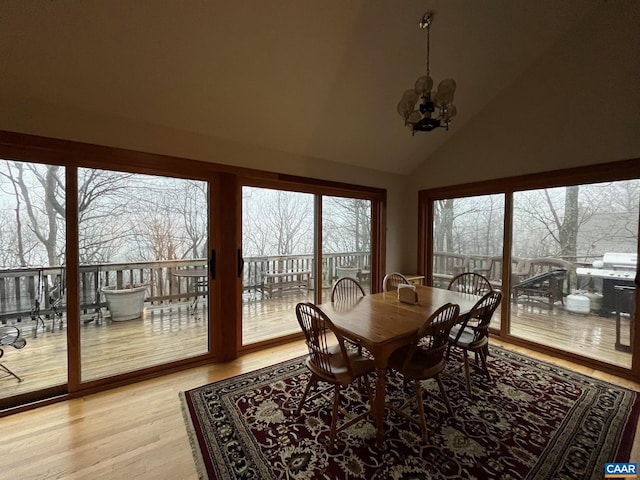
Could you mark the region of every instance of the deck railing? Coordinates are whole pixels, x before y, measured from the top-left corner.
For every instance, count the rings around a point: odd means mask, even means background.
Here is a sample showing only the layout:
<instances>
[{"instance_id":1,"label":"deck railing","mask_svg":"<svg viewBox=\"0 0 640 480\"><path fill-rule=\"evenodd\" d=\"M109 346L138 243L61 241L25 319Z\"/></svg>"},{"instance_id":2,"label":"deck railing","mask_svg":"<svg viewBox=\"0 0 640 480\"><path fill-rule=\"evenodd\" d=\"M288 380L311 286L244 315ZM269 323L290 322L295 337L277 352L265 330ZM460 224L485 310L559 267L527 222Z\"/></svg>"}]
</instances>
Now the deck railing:
<instances>
[{"instance_id":1,"label":"deck railing","mask_svg":"<svg viewBox=\"0 0 640 480\"><path fill-rule=\"evenodd\" d=\"M104 306L104 300L100 292L101 287L114 285L119 288L134 284L144 284L148 287L145 301L152 304L186 301L204 293L202 289L198 289L199 278L175 275L183 270L206 267L207 259L194 259L151 262L117 263L86 265L80 267L79 278L81 310L86 313ZM0 322L5 323L10 319L28 318L37 304L41 314L49 314L54 299L52 293L60 283L64 286L64 267L28 267L0 270ZM266 273L309 272L311 289L315 284L316 273L313 254L302 255L244 257L243 278L243 288L245 292L260 292ZM446 287L452 277L463 272L481 272L496 282L500 280L502 256L469 255L435 252L433 256L433 272L434 286ZM322 255L322 285L329 288L337 277L339 267L353 267L359 271L370 271L371 259L369 252L343 252ZM572 262L576 266L583 266L588 259L584 258L582 262ZM513 269L520 259L513 258Z\"/></svg>"},{"instance_id":2,"label":"deck railing","mask_svg":"<svg viewBox=\"0 0 640 480\"><path fill-rule=\"evenodd\" d=\"M89 313L105 305L100 289L107 286L122 288L133 285L147 285L146 303L156 304L187 301L205 293L198 285L200 278L176 275L186 269L204 268L207 264L206 259L149 262L113 263L86 265L80 266L79 281L81 311ZM0 269L0 322L5 323L9 320L28 318L37 310L40 315L49 315L57 294L64 291L65 267L27 267L11 269ZM245 291L260 291L264 274L270 272L310 272L311 285L314 285L315 272L313 255L288 255L282 256L244 257L243 286ZM351 266L361 269L369 269L371 255L367 252L347 252L323 255L322 284L329 287L336 278L338 267Z\"/></svg>"}]
</instances>

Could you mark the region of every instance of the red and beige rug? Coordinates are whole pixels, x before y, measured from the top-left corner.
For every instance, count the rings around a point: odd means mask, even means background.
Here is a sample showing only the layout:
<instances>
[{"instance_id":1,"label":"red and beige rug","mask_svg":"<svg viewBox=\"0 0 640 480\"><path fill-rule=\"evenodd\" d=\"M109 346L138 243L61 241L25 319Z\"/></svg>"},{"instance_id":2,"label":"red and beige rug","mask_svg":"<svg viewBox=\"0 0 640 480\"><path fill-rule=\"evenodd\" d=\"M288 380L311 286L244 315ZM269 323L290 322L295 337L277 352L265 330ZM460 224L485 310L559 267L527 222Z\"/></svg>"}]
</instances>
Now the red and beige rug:
<instances>
[{"instance_id":1,"label":"red and beige rug","mask_svg":"<svg viewBox=\"0 0 640 480\"><path fill-rule=\"evenodd\" d=\"M434 381L423 382L427 391L425 399L429 439L426 443L421 439L419 427L393 412L386 412L384 449L376 449L373 423L363 421L338 434L334 452L327 451L332 401L320 398L314 403L307 403L300 417L293 414L309 375L300 358L180 393L185 421L200 478L221 480L234 479L403 479L514 479L603 479L605 463L628 461L640 409L640 397L637 393L499 348L492 348L489 360L494 382L490 384L479 374L473 378L474 397L466 395L463 375L454 361L449 364L443 379L456 416L448 416ZM388 374L386 399L399 405L413 391L396 374ZM343 405L347 409L358 408L363 399L355 388L346 392Z\"/></svg>"}]
</instances>

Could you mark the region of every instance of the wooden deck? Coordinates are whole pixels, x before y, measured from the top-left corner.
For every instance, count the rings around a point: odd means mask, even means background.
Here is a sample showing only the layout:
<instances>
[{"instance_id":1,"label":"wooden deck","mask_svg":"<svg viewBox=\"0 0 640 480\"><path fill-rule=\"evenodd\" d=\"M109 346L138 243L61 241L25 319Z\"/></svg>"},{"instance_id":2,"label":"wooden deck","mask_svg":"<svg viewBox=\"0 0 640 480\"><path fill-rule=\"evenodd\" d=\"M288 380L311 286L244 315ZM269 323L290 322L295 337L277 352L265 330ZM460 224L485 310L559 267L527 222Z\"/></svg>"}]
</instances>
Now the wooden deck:
<instances>
[{"instance_id":1,"label":"wooden deck","mask_svg":"<svg viewBox=\"0 0 640 480\"><path fill-rule=\"evenodd\" d=\"M91 380L197 355L205 352L207 347L206 303L201 301L193 314L189 303L175 304L170 307L146 307L143 319L113 323L108 317L81 326L82 380ZM553 309L526 307L519 305L512 309L512 333L517 336L624 367L631 367L631 354L615 350L615 318L605 318L594 315L571 314L560 308ZM28 345L20 351L7 347L2 362L24 379L20 383L8 375L0 374L1 389L0 398L7 397L65 383L67 367L66 328L38 332L37 338L32 337L33 322L29 320L19 323ZM296 302L310 300L306 294L289 294L275 299L248 298L243 305L243 341L245 345L287 334L299 332L294 310ZM629 344L629 318L625 317L622 324L622 343ZM499 318L495 318L495 324L499 325ZM52 321L46 320L48 327Z\"/></svg>"}]
</instances>

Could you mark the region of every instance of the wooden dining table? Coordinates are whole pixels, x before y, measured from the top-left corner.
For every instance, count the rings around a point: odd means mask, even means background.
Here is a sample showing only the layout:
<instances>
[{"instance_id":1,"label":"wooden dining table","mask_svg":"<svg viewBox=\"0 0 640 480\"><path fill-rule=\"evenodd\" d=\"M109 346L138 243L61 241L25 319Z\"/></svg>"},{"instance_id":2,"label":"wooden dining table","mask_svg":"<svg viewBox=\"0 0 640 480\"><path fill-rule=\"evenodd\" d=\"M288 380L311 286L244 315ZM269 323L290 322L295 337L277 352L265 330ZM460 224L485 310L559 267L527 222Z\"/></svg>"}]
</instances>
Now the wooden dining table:
<instances>
[{"instance_id":1,"label":"wooden dining table","mask_svg":"<svg viewBox=\"0 0 640 480\"><path fill-rule=\"evenodd\" d=\"M411 304L400 302L396 291L384 292L366 296L349 303L323 303L319 306L329 317L345 338L354 341L366 348L374 357L377 378L372 412L376 426L376 442L379 448L383 446L386 372L390 355L397 349L410 343L418 328L426 321L428 317L444 304L451 303L460 305L460 316L468 315L480 296L424 286L416 286L418 304Z\"/></svg>"}]
</instances>

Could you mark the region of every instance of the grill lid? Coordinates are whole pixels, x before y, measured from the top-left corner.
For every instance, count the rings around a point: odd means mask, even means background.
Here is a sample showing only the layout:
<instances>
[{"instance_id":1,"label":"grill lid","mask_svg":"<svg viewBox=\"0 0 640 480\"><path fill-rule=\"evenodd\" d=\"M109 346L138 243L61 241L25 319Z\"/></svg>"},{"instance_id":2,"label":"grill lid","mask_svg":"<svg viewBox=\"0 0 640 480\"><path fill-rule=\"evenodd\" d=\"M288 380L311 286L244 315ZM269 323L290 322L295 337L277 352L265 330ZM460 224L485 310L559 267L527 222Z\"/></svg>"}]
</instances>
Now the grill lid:
<instances>
[{"instance_id":1,"label":"grill lid","mask_svg":"<svg viewBox=\"0 0 640 480\"><path fill-rule=\"evenodd\" d=\"M637 253L616 253L610 252L604 254L602 261L604 265L604 268L623 269L635 269L637 265Z\"/></svg>"}]
</instances>

